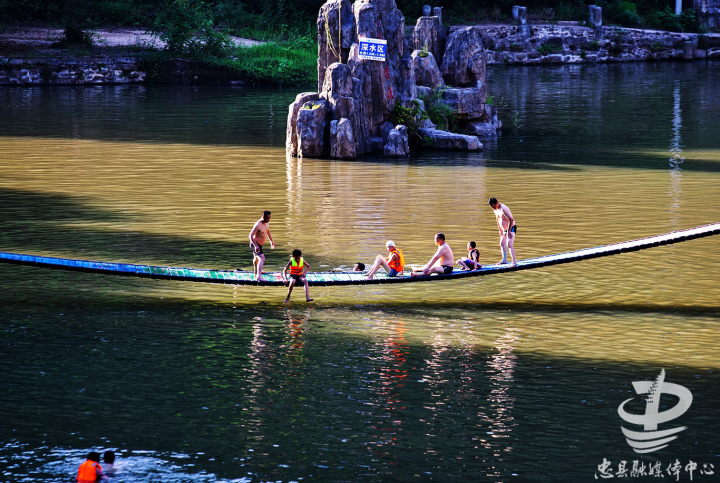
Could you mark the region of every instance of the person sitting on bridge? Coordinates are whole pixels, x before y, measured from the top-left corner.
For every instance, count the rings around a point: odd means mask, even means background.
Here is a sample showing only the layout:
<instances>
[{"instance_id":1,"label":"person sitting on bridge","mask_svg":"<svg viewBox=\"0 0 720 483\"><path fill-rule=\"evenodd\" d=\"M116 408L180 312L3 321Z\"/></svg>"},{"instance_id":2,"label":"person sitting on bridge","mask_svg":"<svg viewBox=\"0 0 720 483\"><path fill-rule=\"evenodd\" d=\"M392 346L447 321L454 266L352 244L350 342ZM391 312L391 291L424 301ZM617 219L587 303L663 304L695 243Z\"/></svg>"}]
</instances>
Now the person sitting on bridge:
<instances>
[{"instance_id":1,"label":"person sitting on bridge","mask_svg":"<svg viewBox=\"0 0 720 483\"><path fill-rule=\"evenodd\" d=\"M437 233L434 239L438 249L435 254L426 265L424 265L418 268L414 268L411 277L424 276L430 275L433 273L448 275L453 272L454 260L453 253L445 240L445 235L442 233Z\"/></svg>"},{"instance_id":2,"label":"person sitting on bridge","mask_svg":"<svg viewBox=\"0 0 720 483\"><path fill-rule=\"evenodd\" d=\"M282 273L283 282L288 284L288 291L287 297L284 303L289 303L291 293L296 283L300 282L304 284L307 302L315 300L309 297L309 285L305 275L311 268L309 264L303 260L301 249L293 250L291 259L287 264ZM290 271L290 281L288 283L287 274L288 268Z\"/></svg>"},{"instance_id":3,"label":"person sitting on bridge","mask_svg":"<svg viewBox=\"0 0 720 483\"><path fill-rule=\"evenodd\" d=\"M479 264L480 253L476 246L476 241L470 241L467 246L468 252L468 257L463 257L457 260L457 264L461 266L463 270L474 270L482 268L480 262Z\"/></svg>"},{"instance_id":4,"label":"person sitting on bridge","mask_svg":"<svg viewBox=\"0 0 720 483\"><path fill-rule=\"evenodd\" d=\"M389 277L396 277L398 274L402 275L405 263L404 256L401 250L397 248L392 240L386 241L386 247L389 253L389 254L386 260L382 255L377 255L375 262L367 275L367 280L372 280L376 272L382 267Z\"/></svg>"}]
</instances>

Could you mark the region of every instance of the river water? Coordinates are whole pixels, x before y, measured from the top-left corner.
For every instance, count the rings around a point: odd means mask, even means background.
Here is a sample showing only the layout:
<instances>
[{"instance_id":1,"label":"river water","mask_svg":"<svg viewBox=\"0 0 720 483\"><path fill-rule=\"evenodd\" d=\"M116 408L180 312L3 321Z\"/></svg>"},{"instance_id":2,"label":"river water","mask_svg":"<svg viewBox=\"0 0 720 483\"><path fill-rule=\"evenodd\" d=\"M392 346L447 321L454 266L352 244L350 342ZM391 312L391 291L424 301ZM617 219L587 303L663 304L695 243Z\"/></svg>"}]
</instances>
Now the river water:
<instances>
[{"instance_id":1,"label":"river water","mask_svg":"<svg viewBox=\"0 0 720 483\"><path fill-rule=\"evenodd\" d=\"M667 481L718 481L720 470L719 361L720 240L710 238L568 265L459 281L391 286L312 288L310 305L297 290L289 307L282 306L285 290L138 279L0 265L0 408L0 470L6 482L73 481L87 451L113 449L119 456L111 482L467 481L595 481L605 460L612 475L625 460L628 480L656 481L655 476L641 476L659 463ZM697 63L491 68L489 85L505 126L502 137L486 140L483 154L424 152L398 161L370 155L354 161L285 158L284 135L287 107L298 90L243 87L118 86L17 88L0 90L0 250L109 261L219 268L252 268L246 236L263 209L271 210L276 250L268 250L268 270L281 269L293 248L300 248L314 270L346 268L384 253L384 241L393 239L411 264L422 264L434 253L433 234L442 230L458 258L474 239L486 264L499 260L497 233L487 199L495 195L511 208L518 224L517 251L520 259L599 245L720 221L720 63ZM656 379L663 368L666 382L682 385L694 395L688 411L658 429L688 426L666 448L646 454L633 453L620 428L643 431L618 416L618 406L628 398L627 411L644 415L646 406L631 383ZM660 415L680 402L666 386L660 401Z\"/></svg>"}]
</instances>

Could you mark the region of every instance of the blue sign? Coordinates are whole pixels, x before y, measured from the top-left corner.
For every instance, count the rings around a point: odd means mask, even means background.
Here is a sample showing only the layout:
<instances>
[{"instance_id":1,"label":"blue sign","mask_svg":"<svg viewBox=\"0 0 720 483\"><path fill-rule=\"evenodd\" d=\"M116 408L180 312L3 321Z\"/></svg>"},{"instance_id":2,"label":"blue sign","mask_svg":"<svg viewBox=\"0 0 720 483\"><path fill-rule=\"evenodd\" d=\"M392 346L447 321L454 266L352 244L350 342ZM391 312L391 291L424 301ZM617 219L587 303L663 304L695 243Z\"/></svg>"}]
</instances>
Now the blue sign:
<instances>
[{"instance_id":1,"label":"blue sign","mask_svg":"<svg viewBox=\"0 0 720 483\"><path fill-rule=\"evenodd\" d=\"M360 37L359 39L360 45L358 58L366 60L384 61L386 60L387 40L366 38Z\"/></svg>"}]
</instances>

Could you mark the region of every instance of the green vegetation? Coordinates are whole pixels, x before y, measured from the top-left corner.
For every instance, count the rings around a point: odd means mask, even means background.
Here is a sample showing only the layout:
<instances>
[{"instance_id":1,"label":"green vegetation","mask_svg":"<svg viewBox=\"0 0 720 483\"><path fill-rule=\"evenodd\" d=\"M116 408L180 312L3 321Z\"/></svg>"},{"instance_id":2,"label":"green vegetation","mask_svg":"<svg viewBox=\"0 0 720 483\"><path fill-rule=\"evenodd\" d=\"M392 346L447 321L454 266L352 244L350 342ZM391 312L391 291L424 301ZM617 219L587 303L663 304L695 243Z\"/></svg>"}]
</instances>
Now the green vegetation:
<instances>
[{"instance_id":1,"label":"green vegetation","mask_svg":"<svg viewBox=\"0 0 720 483\"><path fill-rule=\"evenodd\" d=\"M561 48L557 46L548 44L544 44L539 47L537 51L542 55L549 55L559 51Z\"/></svg>"},{"instance_id":2,"label":"green vegetation","mask_svg":"<svg viewBox=\"0 0 720 483\"><path fill-rule=\"evenodd\" d=\"M427 118L427 114L421 110L421 104L416 99L411 108L404 107L400 102L396 102L392 112L391 113L391 124L396 125L401 124L407 127L408 132L409 142L415 144L423 142L423 138L418 134L419 123Z\"/></svg>"},{"instance_id":3,"label":"green vegetation","mask_svg":"<svg viewBox=\"0 0 720 483\"><path fill-rule=\"evenodd\" d=\"M588 50L594 51L598 51L600 47L599 46L599 41L597 40L593 40L589 42L589 48Z\"/></svg>"},{"instance_id":4,"label":"green vegetation","mask_svg":"<svg viewBox=\"0 0 720 483\"><path fill-rule=\"evenodd\" d=\"M289 41L276 42L250 47L242 47L235 49L235 56L222 62L251 81L255 83L271 83L281 85L304 85L313 86L317 84L317 47L314 39L305 37Z\"/></svg>"},{"instance_id":5,"label":"green vegetation","mask_svg":"<svg viewBox=\"0 0 720 483\"><path fill-rule=\"evenodd\" d=\"M460 129L457 118L457 113L448 105L443 100L443 95L447 87L441 86L432 90L428 96L421 96L421 99L425 105L427 115L431 122L436 123L438 129L445 130L452 132L459 133Z\"/></svg>"},{"instance_id":6,"label":"green vegetation","mask_svg":"<svg viewBox=\"0 0 720 483\"><path fill-rule=\"evenodd\" d=\"M514 52L519 52L524 50L523 46L522 45L517 43L518 42L512 42L510 45L510 50Z\"/></svg>"},{"instance_id":7,"label":"green vegetation","mask_svg":"<svg viewBox=\"0 0 720 483\"><path fill-rule=\"evenodd\" d=\"M661 51L665 49L666 47L664 43L659 41L656 41L651 45L649 49L652 53L656 53Z\"/></svg>"}]
</instances>

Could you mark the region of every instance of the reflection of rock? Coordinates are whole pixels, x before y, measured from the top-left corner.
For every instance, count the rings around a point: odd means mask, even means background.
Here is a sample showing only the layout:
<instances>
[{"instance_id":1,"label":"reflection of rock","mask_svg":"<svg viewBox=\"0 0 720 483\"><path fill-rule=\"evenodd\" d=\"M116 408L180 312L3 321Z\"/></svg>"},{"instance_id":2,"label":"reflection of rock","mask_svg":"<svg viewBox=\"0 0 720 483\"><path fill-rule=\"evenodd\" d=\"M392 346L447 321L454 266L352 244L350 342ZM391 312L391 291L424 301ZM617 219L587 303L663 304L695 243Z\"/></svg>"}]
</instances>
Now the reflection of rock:
<instances>
[{"instance_id":1,"label":"reflection of rock","mask_svg":"<svg viewBox=\"0 0 720 483\"><path fill-rule=\"evenodd\" d=\"M446 83L455 86L463 86L476 85L477 81L485 82L485 67L486 63L482 37L478 29L474 27L466 27L455 31L448 38L445 53L442 61L441 70Z\"/></svg>"},{"instance_id":2,"label":"reflection of rock","mask_svg":"<svg viewBox=\"0 0 720 483\"><path fill-rule=\"evenodd\" d=\"M384 156L389 157L396 157L407 156L409 153L409 143L406 125L399 125L390 131L387 141L384 147Z\"/></svg>"},{"instance_id":3,"label":"reflection of rock","mask_svg":"<svg viewBox=\"0 0 720 483\"><path fill-rule=\"evenodd\" d=\"M299 110L297 120L297 131L298 155L308 157L322 157L325 145L325 133L327 121L328 107L328 102L324 100L306 102Z\"/></svg>"},{"instance_id":4,"label":"reflection of rock","mask_svg":"<svg viewBox=\"0 0 720 483\"><path fill-rule=\"evenodd\" d=\"M442 62L446 44L445 32L438 17L426 17L418 18L413 34L413 50L422 50L426 45L428 51L433 54L437 62Z\"/></svg>"},{"instance_id":5,"label":"reflection of rock","mask_svg":"<svg viewBox=\"0 0 720 483\"><path fill-rule=\"evenodd\" d=\"M479 141L477 137L473 136L453 133L432 129L420 129L419 134L424 138L430 141L431 146L437 149L458 150L479 150L483 149L483 145Z\"/></svg>"},{"instance_id":6,"label":"reflection of rock","mask_svg":"<svg viewBox=\"0 0 720 483\"><path fill-rule=\"evenodd\" d=\"M351 122L347 118L343 118L338 121L333 119L330 124L330 155L332 158L345 159L353 159L357 157L356 148Z\"/></svg>"},{"instance_id":7,"label":"reflection of rock","mask_svg":"<svg viewBox=\"0 0 720 483\"><path fill-rule=\"evenodd\" d=\"M439 68L432 53L428 52L426 58L420 55L421 51L417 50L412 53L415 78L417 86L424 86L432 88L444 85L444 81Z\"/></svg>"},{"instance_id":8,"label":"reflection of rock","mask_svg":"<svg viewBox=\"0 0 720 483\"><path fill-rule=\"evenodd\" d=\"M295 101L290 105L287 124L286 141L286 151L295 156L299 155L298 154L297 130L296 129L298 112L303 105L307 102L319 99L319 94L315 93L302 93L297 96Z\"/></svg>"}]
</instances>

